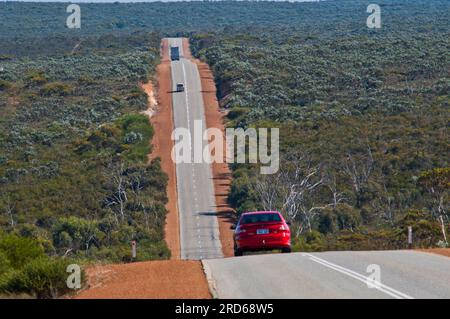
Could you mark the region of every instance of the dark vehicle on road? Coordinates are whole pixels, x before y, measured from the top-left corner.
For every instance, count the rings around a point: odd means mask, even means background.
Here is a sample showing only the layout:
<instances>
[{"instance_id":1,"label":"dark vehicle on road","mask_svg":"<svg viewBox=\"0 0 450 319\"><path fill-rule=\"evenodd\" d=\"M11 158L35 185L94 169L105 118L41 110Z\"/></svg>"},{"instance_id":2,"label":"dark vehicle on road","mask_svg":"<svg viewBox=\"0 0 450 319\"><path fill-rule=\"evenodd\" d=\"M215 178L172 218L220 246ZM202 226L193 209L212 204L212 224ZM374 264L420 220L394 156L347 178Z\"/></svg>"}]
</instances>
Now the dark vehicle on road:
<instances>
[{"instance_id":1,"label":"dark vehicle on road","mask_svg":"<svg viewBox=\"0 0 450 319\"><path fill-rule=\"evenodd\" d=\"M288 224L280 213L276 211L258 211L256 212L251 212L243 213L234 229L234 250L235 256L242 256L245 251L250 251L273 250L278 249L285 253L291 252L290 231Z\"/></svg>"},{"instance_id":2,"label":"dark vehicle on road","mask_svg":"<svg viewBox=\"0 0 450 319\"><path fill-rule=\"evenodd\" d=\"M173 61L178 61L180 59L179 48L180 47L170 47L170 53L172 62Z\"/></svg>"},{"instance_id":3,"label":"dark vehicle on road","mask_svg":"<svg viewBox=\"0 0 450 319\"><path fill-rule=\"evenodd\" d=\"M176 91L179 92L183 92L184 90L184 84L180 83L179 82L176 86Z\"/></svg>"}]
</instances>

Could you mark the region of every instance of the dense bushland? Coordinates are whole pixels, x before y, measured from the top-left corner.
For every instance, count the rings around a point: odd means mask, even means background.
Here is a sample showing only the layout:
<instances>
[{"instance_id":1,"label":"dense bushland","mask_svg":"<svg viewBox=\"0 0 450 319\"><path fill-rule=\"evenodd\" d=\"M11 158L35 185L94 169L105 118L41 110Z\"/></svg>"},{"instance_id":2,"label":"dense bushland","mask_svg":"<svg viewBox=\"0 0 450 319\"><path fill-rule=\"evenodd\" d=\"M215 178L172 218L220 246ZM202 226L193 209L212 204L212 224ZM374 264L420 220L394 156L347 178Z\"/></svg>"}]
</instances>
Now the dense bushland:
<instances>
[{"instance_id":1,"label":"dense bushland","mask_svg":"<svg viewBox=\"0 0 450 319\"><path fill-rule=\"evenodd\" d=\"M256 209L280 209L293 224L295 246L301 250L406 248L406 219L414 217L417 247L444 246L444 236L440 230L442 217L448 232L449 218L449 142L448 125L450 97L450 59L448 54L450 45L449 5L439 1L396 3L381 0L383 27L378 30L369 30L364 23L365 1L332 1L315 7L305 6L305 11L299 14L298 25L274 23L271 27L257 25L243 29L237 27L216 31L195 33L192 37L193 51L199 57L207 61L213 68L222 106L228 109L228 127L280 127L281 167L277 175L261 176L256 168L249 165L233 165L234 179L229 201L240 212ZM339 6L336 16L330 14Z\"/></svg>"},{"instance_id":2,"label":"dense bushland","mask_svg":"<svg viewBox=\"0 0 450 319\"><path fill-rule=\"evenodd\" d=\"M160 36L155 33L140 33L131 35L110 36L108 44L94 41L84 42L79 51L58 54L58 50L65 50L64 43L55 47L51 57L38 55L29 58L18 51L17 55L2 61L0 107L0 226L11 238L2 248L6 255L23 240L31 240L42 250L37 257L16 267L13 257L1 258L0 290L4 292L23 292L44 298L57 296L65 292L66 267L69 259L81 263L95 261L130 261L131 255L130 242L135 239L138 243L138 260L167 258L170 254L164 242L163 226L165 222L166 185L168 177L162 172L158 158L147 164L153 130L147 116L139 113L147 108L147 97L138 85L151 75L159 57ZM43 282L31 281L40 272ZM8 266L12 268L20 272L9 271Z\"/></svg>"}]
</instances>

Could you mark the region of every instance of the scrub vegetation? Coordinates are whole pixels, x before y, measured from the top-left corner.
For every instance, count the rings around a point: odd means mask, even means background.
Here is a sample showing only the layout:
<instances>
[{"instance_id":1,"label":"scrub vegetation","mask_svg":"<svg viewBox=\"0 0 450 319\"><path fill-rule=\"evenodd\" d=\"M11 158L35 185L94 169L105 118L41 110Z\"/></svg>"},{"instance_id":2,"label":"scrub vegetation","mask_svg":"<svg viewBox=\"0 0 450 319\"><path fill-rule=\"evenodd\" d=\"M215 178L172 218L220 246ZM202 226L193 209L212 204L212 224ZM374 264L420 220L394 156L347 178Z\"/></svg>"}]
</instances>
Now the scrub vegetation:
<instances>
[{"instance_id":1,"label":"scrub vegetation","mask_svg":"<svg viewBox=\"0 0 450 319\"><path fill-rule=\"evenodd\" d=\"M257 168L249 165L233 165L234 179L229 201L239 212L257 209L280 209L293 224L295 247L300 250L377 249L407 248L407 226L413 226L415 247L447 246L441 228L441 217L447 232L449 223L449 191L450 183L448 122L449 118L450 59L448 54L450 45L449 5L439 1L395 3L381 0L382 29L370 30L364 24L366 2L333 1L323 3L299 17L299 27L280 25L225 29L220 31L198 33L193 36L194 53L209 63L214 71L222 106L228 109L228 127L280 127L281 163L279 174L264 176L259 174ZM336 16L330 14L339 5Z\"/></svg>"},{"instance_id":2,"label":"scrub vegetation","mask_svg":"<svg viewBox=\"0 0 450 319\"><path fill-rule=\"evenodd\" d=\"M40 298L53 298L69 291L66 285L66 266L72 263L82 264L96 262L127 262L131 260L131 240L138 241L138 260L165 259L171 255L164 241L164 232L167 177L160 167L159 158L147 163L153 131L147 116L141 113L147 106L147 97L138 84L150 78L159 59L160 35L152 32L108 36L108 40L102 41L102 37L82 40L78 50L66 50L64 41L52 48L42 39L40 54L18 51L14 56L4 55L1 61L0 128L0 262L0 293L22 293ZM17 43L5 41L12 47L2 46L2 50L14 49Z\"/></svg>"},{"instance_id":3,"label":"scrub vegetation","mask_svg":"<svg viewBox=\"0 0 450 319\"><path fill-rule=\"evenodd\" d=\"M193 53L213 67L221 105L228 110L227 123L229 127L280 127L281 163L278 175L262 176L255 165L233 165L233 183L229 201L238 213L255 209L278 209L291 221L295 248L301 250L406 248L407 226L413 226L415 245L419 247L445 246L440 221L449 229L449 92L450 6L447 0L419 1L378 1L382 11L382 29L371 30L366 27L368 1L349 0L308 3L268 2L205 2L125 4L81 4L82 28L75 30L66 29L67 3L0 3L0 291L4 293L24 293L43 298L55 297L67 291L61 284L67 263L130 261L130 240L138 240L138 260L169 258L170 253L164 242L166 175L161 171L159 160L147 161L153 130L146 116L139 113L147 108L147 99L138 84L152 77L159 58L159 41L166 36L190 36Z\"/></svg>"}]
</instances>

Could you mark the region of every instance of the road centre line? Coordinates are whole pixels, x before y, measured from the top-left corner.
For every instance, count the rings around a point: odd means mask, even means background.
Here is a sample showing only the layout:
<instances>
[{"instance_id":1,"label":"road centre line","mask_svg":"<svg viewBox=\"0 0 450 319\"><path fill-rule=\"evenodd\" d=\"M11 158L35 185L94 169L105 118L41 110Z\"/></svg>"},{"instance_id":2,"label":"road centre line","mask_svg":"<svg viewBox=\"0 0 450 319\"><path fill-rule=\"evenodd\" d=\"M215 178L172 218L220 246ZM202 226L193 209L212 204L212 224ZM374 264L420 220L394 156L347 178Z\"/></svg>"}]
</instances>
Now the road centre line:
<instances>
[{"instance_id":1,"label":"road centre line","mask_svg":"<svg viewBox=\"0 0 450 319\"><path fill-rule=\"evenodd\" d=\"M189 106L188 89L186 76L186 72L184 64L182 60L180 60L180 62L182 66L183 75L184 89L185 96L186 102L187 123L187 128L189 132L191 132L190 127L190 121ZM189 140L191 150L192 148L192 144L190 139ZM192 156L192 152L190 155Z\"/></svg>"},{"instance_id":2,"label":"road centre line","mask_svg":"<svg viewBox=\"0 0 450 319\"><path fill-rule=\"evenodd\" d=\"M348 276L358 280L366 284L369 280L368 277L362 275L356 272L349 269L330 262L313 255L306 253L302 255L308 256L310 260L311 260L324 266L344 274ZM380 282L372 283L372 287L388 295L397 299L414 299L414 298L393 288L383 284Z\"/></svg>"}]
</instances>

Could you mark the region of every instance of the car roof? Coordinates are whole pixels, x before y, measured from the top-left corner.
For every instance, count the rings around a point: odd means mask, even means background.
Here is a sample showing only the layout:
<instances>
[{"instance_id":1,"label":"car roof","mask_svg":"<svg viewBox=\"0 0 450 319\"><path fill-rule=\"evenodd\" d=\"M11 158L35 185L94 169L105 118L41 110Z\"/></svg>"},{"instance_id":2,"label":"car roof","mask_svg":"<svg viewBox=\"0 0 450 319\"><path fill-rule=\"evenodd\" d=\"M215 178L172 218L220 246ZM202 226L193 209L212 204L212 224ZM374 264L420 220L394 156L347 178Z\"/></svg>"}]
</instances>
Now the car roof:
<instances>
[{"instance_id":1,"label":"car roof","mask_svg":"<svg viewBox=\"0 0 450 319\"><path fill-rule=\"evenodd\" d=\"M269 213L280 214L280 212L276 211L257 211L253 212L246 212L241 215L246 215L261 214L265 214Z\"/></svg>"}]
</instances>

